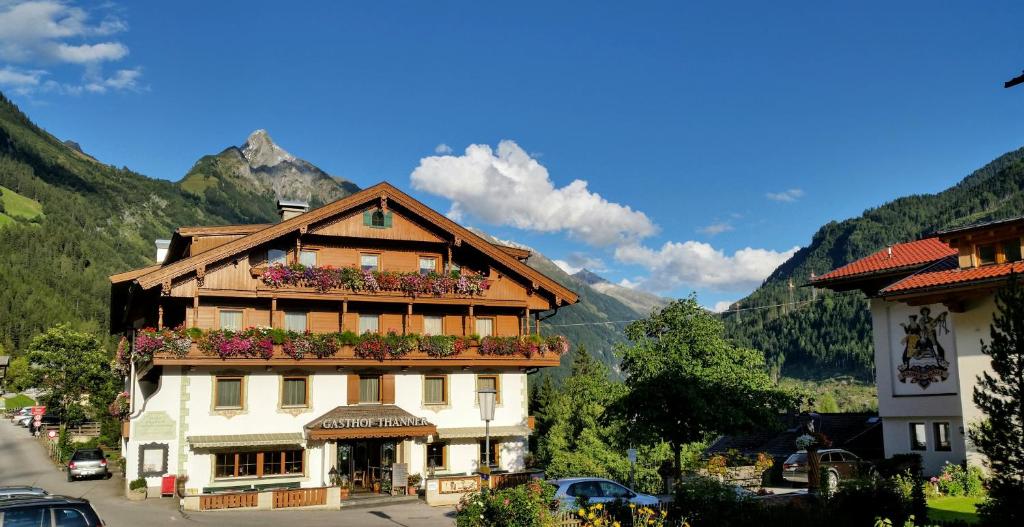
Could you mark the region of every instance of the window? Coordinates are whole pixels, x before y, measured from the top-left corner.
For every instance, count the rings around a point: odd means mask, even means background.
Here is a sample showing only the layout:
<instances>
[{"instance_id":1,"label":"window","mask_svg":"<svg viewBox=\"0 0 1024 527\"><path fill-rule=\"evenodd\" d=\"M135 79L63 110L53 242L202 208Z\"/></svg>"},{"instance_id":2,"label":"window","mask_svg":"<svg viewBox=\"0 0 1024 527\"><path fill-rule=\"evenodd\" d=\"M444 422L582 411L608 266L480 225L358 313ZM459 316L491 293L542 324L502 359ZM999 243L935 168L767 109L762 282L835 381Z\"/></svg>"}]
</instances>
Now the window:
<instances>
[{"instance_id":1,"label":"window","mask_svg":"<svg viewBox=\"0 0 1024 527\"><path fill-rule=\"evenodd\" d=\"M304 473L304 453L302 449L296 450L283 450L260 452L228 452L215 454L214 461L215 469L214 474L216 478L255 477L278 476Z\"/></svg>"},{"instance_id":2,"label":"window","mask_svg":"<svg viewBox=\"0 0 1024 527\"><path fill-rule=\"evenodd\" d=\"M567 490L567 495L578 498L593 498L600 497L601 493L601 489L597 481L583 481L571 485Z\"/></svg>"},{"instance_id":3,"label":"window","mask_svg":"<svg viewBox=\"0 0 1024 527\"><path fill-rule=\"evenodd\" d=\"M376 227L385 227L385 214L380 210L375 210L371 215L371 226Z\"/></svg>"},{"instance_id":4,"label":"window","mask_svg":"<svg viewBox=\"0 0 1024 527\"><path fill-rule=\"evenodd\" d=\"M426 445L426 452L427 466L431 469L444 469L446 466L446 444L444 443L435 442Z\"/></svg>"},{"instance_id":5,"label":"window","mask_svg":"<svg viewBox=\"0 0 1024 527\"><path fill-rule=\"evenodd\" d=\"M41 527L50 525L50 520L49 509L44 507L32 508L10 509L0 512L0 520L3 520L3 526L22 527Z\"/></svg>"},{"instance_id":6,"label":"window","mask_svg":"<svg viewBox=\"0 0 1024 527\"><path fill-rule=\"evenodd\" d=\"M219 318L220 328L224 330L239 331L243 329L243 311L235 309L223 309L219 311Z\"/></svg>"},{"instance_id":7,"label":"window","mask_svg":"<svg viewBox=\"0 0 1024 527\"><path fill-rule=\"evenodd\" d=\"M481 338L491 336L493 335L494 322L494 318L477 318L475 324L475 333L481 337Z\"/></svg>"},{"instance_id":8,"label":"window","mask_svg":"<svg viewBox=\"0 0 1024 527\"><path fill-rule=\"evenodd\" d=\"M71 508L52 508L55 522L55 527L89 527L89 523L81 511ZM4 525L22 525L17 523L13 524L9 524L5 521ZM45 522L41 525L47 525ZM33 525L40 525L38 524L30 524Z\"/></svg>"},{"instance_id":9,"label":"window","mask_svg":"<svg viewBox=\"0 0 1024 527\"><path fill-rule=\"evenodd\" d=\"M284 319L284 329L301 333L306 332L308 327L307 324L307 312L290 311L286 311Z\"/></svg>"},{"instance_id":10,"label":"window","mask_svg":"<svg viewBox=\"0 0 1024 527\"><path fill-rule=\"evenodd\" d=\"M286 253L284 250L276 249L269 249L268 252L267 259L268 265L279 264L286 264Z\"/></svg>"},{"instance_id":11,"label":"window","mask_svg":"<svg viewBox=\"0 0 1024 527\"><path fill-rule=\"evenodd\" d=\"M430 375L424 377L424 404L443 404L447 403L446 375Z\"/></svg>"},{"instance_id":12,"label":"window","mask_svg":"<svg viewBox=\"0 0 1024 527\"><path fill-rule=\"evenodd\" d=\"M490 444L491 449L490 456L490 467L495 468L500 465L500 445L492 437ZM486 441L482 440L479 443L479 458L478 462L481 467L486 463Z\"/></svg>"},{"instance_id":13,"label":"window","mask_svg":"<svg viewBox=\"0 0 1024 527\"><path fill-rule=\"evenodd\" d=\"M377 375L359 375L359 403L381 403L381 376Z\"/></svg>"},{"instance_id":14,"label":"window","mask_svg":"<svg viewBox=\"0 0 1024 527\"><path fill-rule=\"evenodd\" d=\"M243 407L243 377L230 377L218 376L214 378L215 390L215 408L220 409L229 409L233 408L238 409Z\"/></svg>"},{"instance_id":15,"label":"window","mask_svg":"<svg viewBox=\"0 0 1024 527\"><path fill-rule=\"evenodd\" d=\"M500 404L501 400L500 384L498 375L479 375L477 378L477 392L486 388L494 389L496 392L495 402Z\"/></svg>"},{"instance_id":16,"label":"window","mask_svg":"<svg viewBox=\"0 0 1024 527\"><path fill-rule=\"evenodd\" d=\"M308 377L304 376L287 376L282 378L282 407L306 407L308 403Z\"/></svg>"},{"instance_id":17,"label":"window","mask_svg":"<svg viewBox=\"0 0 1024 527\"><path fill-rule=\"evenodd\" d=\"M910 423L910 450L921 451L926 450L927 446L926 433L926 428L924 423Z\"/></svg>"},{"instance_id":18,"label":"window","mask_svg":"<svg viewBox=\"0 0 1024 527\"><path fill-rule=\"evenodd\" d=\"M379 254L360 254L360 264L361 270L366 271L375 271L379 270Z\"/></svg>"},{"instance_id":19,"label":"window","mask_svg":"<svg viewBox=\"0 0 1024 527\"><path fill-rule=\"evenodd\" d=\"M437 259L434 257L419 257L419 271L421 275L426 275L431 273L435 273L437 269Z\"/></svg>"},{"instance_id":20,"label":"window","mask_svg":"<svg viewBox=\"0 0 1024 527\"><path fill-rule=\"evenodd\" d=\"M423 335L444 335L443 324L443 316L424 316L424 320Z\"/></svg>"},{"instance_id":21,"label":"window","mask_svg":"<svg viewBox=\"0 0 1024 527\"><path fill-rule=\"evenodd\" d=\"M1020 240L1018 237L1014 239L1003 242L1002 247L1003 252L1006 262L1014 262L1022 260Z\"/></svg>"},{"instance_id":22,"label":"window","mask_svg":"<svg viewBox=\"0 0 1024 527\"><path fill-rule=\"evenodd\" d=\"M631 492L624 487L615 483L607 481L601 481L599 483L601 490L602 496L606 498L621 499L627 499L633 497Z\"/></svg>"},{"instance_id":23,"label":"window","mask_svg":"<svg viewBox=\"0 0 1024 527\"><path fill-rule=\"evenodd\" d=\"M950 426L949 422L935 422L933 426L935 446L935 451L951 451L951 445L949 436Z\"/></svg>"},{"instance_id":24,"label":"window","mask_svg":"<svg viewBox=\"0 0 1024 527\"><path fill-rule=\"evenodd\" d=\"M992 244L987 245L981 245L977 247L979 261L981 265L987 265L996 263L996 246Z\"/></svg>"},{"instance_id":25,"label":"window","mask_svg":"<svg viewBox=\"0 0 1024 527\"><path fill-rule=\"evenodd\" d=\"M373 333L379 333L379 315L373 314L359 314L359 320L358 333L361 335L368 332Z\"/></svg>"},{"instance_id":26,"label":"window","mask_svg":"<svg viewBox=\"0 0 1024 527\"><path fill-rule=\"evenodd\" d=\"M307 250L300 251L299 262L303 265L308 267L317 266L317 251Z\"/></svg>"}]
</instances>

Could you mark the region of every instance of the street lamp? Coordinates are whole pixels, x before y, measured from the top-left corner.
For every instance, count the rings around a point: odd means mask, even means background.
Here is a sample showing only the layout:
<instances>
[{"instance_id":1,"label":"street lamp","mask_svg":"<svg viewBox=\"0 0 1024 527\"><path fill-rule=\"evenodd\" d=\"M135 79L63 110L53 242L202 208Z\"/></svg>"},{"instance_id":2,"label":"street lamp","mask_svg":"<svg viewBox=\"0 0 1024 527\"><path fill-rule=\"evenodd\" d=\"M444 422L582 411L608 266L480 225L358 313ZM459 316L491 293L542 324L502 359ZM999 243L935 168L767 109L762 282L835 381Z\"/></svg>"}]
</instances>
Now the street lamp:
<instances>
[{"instance_id":1,"label":"street lamp","mask_svg":"<svg viewBox=\"0 0 1024 527\"><path fill-rule=\"evenodd\" d=\"M495 408L496 390L493 388L483 388L478 391L478 398L481 418L485 423L485 458L486 462L485 466L489 469L490 465L490 445L489 422L494 419Z\"/></svg>"}]
</instances>

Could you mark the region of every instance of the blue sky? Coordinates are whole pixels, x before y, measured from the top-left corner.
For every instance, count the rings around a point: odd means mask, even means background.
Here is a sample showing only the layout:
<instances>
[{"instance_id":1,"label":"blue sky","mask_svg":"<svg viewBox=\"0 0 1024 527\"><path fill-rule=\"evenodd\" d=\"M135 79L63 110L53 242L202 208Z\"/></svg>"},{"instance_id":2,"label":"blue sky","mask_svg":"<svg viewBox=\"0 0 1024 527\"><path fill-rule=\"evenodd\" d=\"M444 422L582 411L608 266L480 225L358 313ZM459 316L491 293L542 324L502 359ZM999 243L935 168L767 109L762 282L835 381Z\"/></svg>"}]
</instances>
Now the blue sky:
<instances>
[{"instance_id":1,"label":"blue sky","mask_svg":"<svg viewBox=\"0 0 1024 527\"><path fill-rule=\"evenodd\" d=\"M1024 11L1019 2L951 3L919 2L716 2L701 6L666 3L549 3L390 2L289 4L266 2L85 3L0 1L0 87L37 122L59 137L74 139L98 159L154 177L179 180L199 156L242 143L250 131L265 127L281 146L329 171L364 186L388 179L441 211L458 210L463 222L532 246L571 265L591 263L609 278L677 297L695 289L706 306L745 296L793 247L805 245L821 223L850 217L900 195L940 191L994 157L1024 144L1024 88L1004 90L1000 83L1024 70L1024 47L1017 27ZM501 195L474 190L464 181L507 185Z\"/></svg>"}]
</instances>

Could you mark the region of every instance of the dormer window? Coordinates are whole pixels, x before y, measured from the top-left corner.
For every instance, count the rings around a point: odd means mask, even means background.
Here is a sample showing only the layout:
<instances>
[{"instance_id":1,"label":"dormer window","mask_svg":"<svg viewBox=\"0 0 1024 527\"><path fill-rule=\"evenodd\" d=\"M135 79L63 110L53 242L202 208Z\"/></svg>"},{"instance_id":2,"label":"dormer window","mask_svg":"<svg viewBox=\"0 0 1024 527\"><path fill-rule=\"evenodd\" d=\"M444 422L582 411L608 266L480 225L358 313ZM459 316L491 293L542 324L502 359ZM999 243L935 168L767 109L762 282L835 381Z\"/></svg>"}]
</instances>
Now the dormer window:
<instances>
[{"instance_id":1,"label":"dormer window","mask_svg":"<svg viewBox=\"0 0 1024 527\"><path fill-rule=\"evenodd\" d=\"M980 265L990 265L996 263L996 245L992 244L978 246L978 256Z\"/></svg>"},{"instance_id":2,"label":"dormer window","mask_svg":"<svg viewBox=\"0 0 1024 527\"><path fill-rule=\"evenodd\" d=\"M976 266L983 266L1021 261L1021 238L1012 238L991 243L988 243L975 246Z\"/></svg>"}]
</instances>

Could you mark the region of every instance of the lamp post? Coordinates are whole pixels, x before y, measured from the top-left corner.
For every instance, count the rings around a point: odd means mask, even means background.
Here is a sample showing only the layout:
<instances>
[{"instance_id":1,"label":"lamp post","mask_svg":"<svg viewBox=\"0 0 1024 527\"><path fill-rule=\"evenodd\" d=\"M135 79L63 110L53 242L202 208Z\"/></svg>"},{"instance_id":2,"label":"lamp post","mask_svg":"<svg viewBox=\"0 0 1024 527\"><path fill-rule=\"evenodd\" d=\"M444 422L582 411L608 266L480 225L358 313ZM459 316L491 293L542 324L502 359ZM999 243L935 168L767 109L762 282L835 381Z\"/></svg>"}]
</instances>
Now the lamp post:
<instances>
[{"instance_id":1,"label":"lamp post","mask_svg":"<svg viewBox=\"0 0 1024 527\"><path fill-rule=\"evenodd\" d=\"M487 468L487 472L489 472L490 462L490 449L489 422L494 419L496 392L495 388L481 388L478 393L478 399L481 419L485 422L485 465Z\"/></svg>"}]
</instances>

